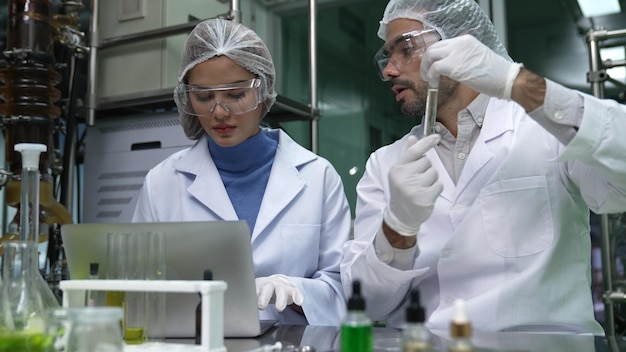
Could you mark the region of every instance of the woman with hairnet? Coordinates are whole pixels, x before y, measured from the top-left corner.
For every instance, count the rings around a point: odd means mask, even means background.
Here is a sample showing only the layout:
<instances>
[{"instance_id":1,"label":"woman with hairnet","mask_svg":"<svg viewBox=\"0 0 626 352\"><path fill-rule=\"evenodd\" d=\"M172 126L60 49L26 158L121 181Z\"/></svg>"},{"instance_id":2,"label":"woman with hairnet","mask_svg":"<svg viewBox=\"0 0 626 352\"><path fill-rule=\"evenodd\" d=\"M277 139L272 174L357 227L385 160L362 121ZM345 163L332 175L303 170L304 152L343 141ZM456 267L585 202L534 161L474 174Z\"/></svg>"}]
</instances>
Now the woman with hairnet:
<instances>
[{"instance_id":1,"label":"woman with hairnet","mask_svg":"<svg viewBox=\"0 0 626 352\"><path fill-rule=\"evenodd\" d=\"M351 222L349 207L339 175L329 162L299 145L281 130L260 128L260 121L267 114L275 100L275 70L269 51L259 36L244 25L221 19L211 19L199 23L189 35L183 47L181 64L174 96L184 131L189 138L196 141L192 147L173 154L148 172L133 217L134 222L201 221L218 220L246 220L250 226L260 316L261 320L279 320L281 324L337 325L343 316L345 301L339 275L342 247L349 237Z\"/></svg>"},{"instance_id":2,"label":"woman with hairnet","mask_svg":"<svg viewBox=\"0 0 626 352\"><path fill-rule=\"evenodd\" d=\"M591 291L589 210L602 214L626 211L626 110L614 101L602 100L564 87L538 75L512 61L497 36L492 23L474 0L391 0L386 8L377 33L385 42L375 58L382 79L388 82L404 114L422 119L428 87L439 87L435 132L427 135L420 124L399 140L370 154L363 177L358 184L354 239L345 245L341 276L348 295L351 281L360 278L365 299L376 303L367 306L370 319L387 321L390 326L401 327L410 289L419 288L430 330L448 332L456 300L464 300L468 316L477 331L530 331L604 334L601 325L595 320Z\"/></svg>"}]
</instances>

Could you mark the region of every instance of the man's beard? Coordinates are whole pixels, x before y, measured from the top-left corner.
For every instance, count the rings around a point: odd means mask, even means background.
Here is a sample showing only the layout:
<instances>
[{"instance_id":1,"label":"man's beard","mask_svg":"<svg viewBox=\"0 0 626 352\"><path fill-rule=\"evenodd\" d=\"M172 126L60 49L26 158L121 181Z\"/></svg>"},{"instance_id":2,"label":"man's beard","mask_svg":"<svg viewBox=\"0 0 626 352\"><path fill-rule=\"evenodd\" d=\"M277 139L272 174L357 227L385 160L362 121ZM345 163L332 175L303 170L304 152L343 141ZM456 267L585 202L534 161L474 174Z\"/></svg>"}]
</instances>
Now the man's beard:
<instances>
[{"instance_id":1,"label":"man's beard","mask_svg":"<svg viewBox=\"0 0 626 352\"><path fill-rule=\"evenodd\" d=\"M427 86L424 81L417 89L413 82L402 81L402 84L415 93L415 98L410 100L404 99L400 100L400 108L403 115L417 118L421 123L425 113L426 102L427 94ZM441 77L438 89L438 107L446 103L456 90L458 83L446 77Z\"/></svg>"}]
</instances>

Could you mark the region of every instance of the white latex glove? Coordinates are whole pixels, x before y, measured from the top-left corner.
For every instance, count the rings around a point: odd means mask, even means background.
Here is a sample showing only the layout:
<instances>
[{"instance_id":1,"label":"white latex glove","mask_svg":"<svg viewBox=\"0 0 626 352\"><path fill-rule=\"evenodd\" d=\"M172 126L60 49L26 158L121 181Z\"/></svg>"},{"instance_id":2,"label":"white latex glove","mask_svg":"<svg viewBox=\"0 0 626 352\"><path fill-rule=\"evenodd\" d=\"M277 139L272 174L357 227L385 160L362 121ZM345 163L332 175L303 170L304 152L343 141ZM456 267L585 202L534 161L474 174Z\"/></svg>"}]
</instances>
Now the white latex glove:
<instances>
[{"instance_id":1,"label":"white latex glove","mask_svg":"<svg viewBox=\"0 0 626 352\"><path fill-rule=\"evenodd\" d=\"M276 274L268 277L260 277L255 279L256 290L258 301L258 309L265 310L270 302L275 301L275 306L277 311L281 312L289 305L294 303L301 306L304 299L303 295L298 288L287 276L280 274Z\"/></svg>"},{"instance_id":2,"label":"white latex glove","mask_svg":"<svg viewBox=\"0 0 626 352\"><path fill-rule=\"evenodd\" d=\"M428 219L432 213L435 201L443 190L443 186L439 181L437 171L433 168L429 159L424 157L424 153L436 145L441 139L440 134L433 134L418 140L413 136L409 136L407 143L408 147L397 162L390 169L389 176L390 200L384 214L384 221L393 230L404 236L412 236L416 235L422 223Z\"/></svg>"},{"instance_id":3,"label":"white latex glove","mask_svg":"<svg viewBox=\"0 0 626 352\"><path fill-rule=\"evenodd\" d=\"M446 76L454 81L464 84L476 91L498 98L511 100L511 91L515 80L523 64L511 62L493 51L471 35L463 35L458 37L440 41L433 44L425 50L421 63L421 78L434 87L438 87L439 76Z\"/></svg>"}]
</instances>

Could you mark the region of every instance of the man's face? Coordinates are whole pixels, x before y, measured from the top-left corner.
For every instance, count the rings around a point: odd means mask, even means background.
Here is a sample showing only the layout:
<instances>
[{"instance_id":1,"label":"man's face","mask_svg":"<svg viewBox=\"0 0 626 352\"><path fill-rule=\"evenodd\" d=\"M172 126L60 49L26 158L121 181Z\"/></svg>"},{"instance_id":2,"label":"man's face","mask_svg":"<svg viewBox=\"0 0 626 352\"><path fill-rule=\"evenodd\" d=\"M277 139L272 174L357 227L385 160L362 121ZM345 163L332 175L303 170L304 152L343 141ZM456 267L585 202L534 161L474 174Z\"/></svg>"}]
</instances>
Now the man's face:
<instances>
[{"instance_id":1,"label":"man's face","mask_svg":"<svg viewBox=\"0 0 626 352\"><path fill-rule=\"evenodd\" d=\"M390 82L392 91L396 94L396 99L400 104L402 113L408 116L412 116L422 119L425 112L425 106L427 91L427 83L421 79L420 73L421 55L418 55L410 60L403 61L401 65L398 64L388 63L381 72L382 76ZM420 30L424 30L423 24L415 20L400 18L392 21L388 24L387 29L385 46L392 47L403 34L413 31ZM455 90L458 84L442 76L439 87L439 95L438 102L440 106L446 102Z\"/></svg>"}]
</instances>

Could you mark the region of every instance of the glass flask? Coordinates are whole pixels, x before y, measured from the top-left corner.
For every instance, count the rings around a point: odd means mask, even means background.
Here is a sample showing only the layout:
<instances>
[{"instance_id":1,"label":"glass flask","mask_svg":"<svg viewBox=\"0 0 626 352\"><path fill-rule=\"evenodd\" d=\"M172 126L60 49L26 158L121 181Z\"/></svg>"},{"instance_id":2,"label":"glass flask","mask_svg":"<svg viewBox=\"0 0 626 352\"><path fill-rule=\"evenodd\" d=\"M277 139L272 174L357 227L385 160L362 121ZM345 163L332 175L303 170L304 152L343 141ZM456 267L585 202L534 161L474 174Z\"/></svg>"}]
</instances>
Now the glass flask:
<instances>
[{"instance_id":1,"label":"glass flask","mask_svg":"<svg viewBox=\"0 0 626 352\"><path fill-rule=\"evenodd\" d=\"M83 308L69 309L69 316L71 326L66 347L65 352L122 352L124 347L121 326L121 321L123 317L123 310L119 307L87 307Z\"/></svg>"},{"instance_id":2,"label":"glass flask","mask_svg":"<svg viewBox=\"0 0 626 352\"><path fill-rule=\"evenodd\" d=\"M31 352L45 351L49 342L45 334L45 309L43 303L42 296L37 288L36 279L40 275L33 264L36 263L37 248L35 243L24 241L7 241L2 244L2 273L3 281L0 296L0 352L10 352L27 351Z\"/></svg>"},{"instance_id":3,"label":"glass flask","mask_svg":"<svg viewBox=\"0 0 626 352\"><path fill-rule=\"evenodd\" d=\"M46 145L34 143L21 143L15 145L14 149L21 153L22 168L21 172L22 182L21 186L20 217L20 224L19 228L20 240L15 243L24 242L32 243L32 246L25 246L25 251L32 251L28 257L31 262L26 266L32 273L29 279L34 284L35 290L39 293L43 308L44 309L56 308L61 306L52 291L39 272L38 262L39 225L40 205L40 175L39 168L40 154L46 151Z\"/></svg>"}]
</instances>

